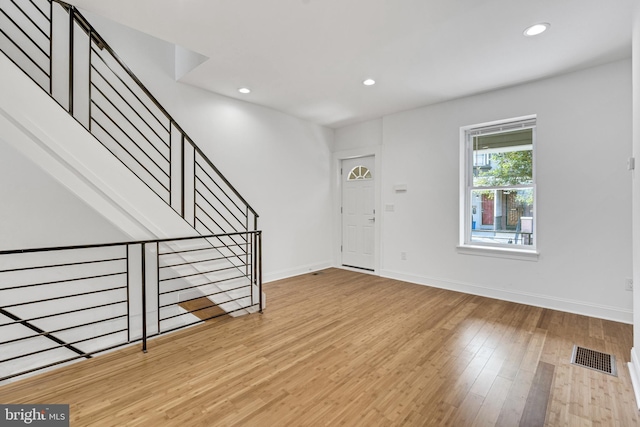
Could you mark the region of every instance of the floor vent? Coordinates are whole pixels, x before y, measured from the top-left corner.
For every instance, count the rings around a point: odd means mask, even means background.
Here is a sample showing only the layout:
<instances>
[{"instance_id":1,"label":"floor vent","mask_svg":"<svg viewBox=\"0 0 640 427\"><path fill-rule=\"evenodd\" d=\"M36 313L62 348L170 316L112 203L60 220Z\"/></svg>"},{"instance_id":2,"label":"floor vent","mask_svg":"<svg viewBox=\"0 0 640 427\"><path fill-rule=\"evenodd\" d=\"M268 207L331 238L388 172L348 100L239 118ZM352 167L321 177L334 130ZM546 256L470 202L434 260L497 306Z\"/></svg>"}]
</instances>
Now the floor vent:
<instances>
[{"instance_id":1,"label":"floor vent","mask_svg":"<svg viewBox=\"0 0 640 427\"><path fill-rule=\"evenodd\" d=\"M574 345L572 354L571 363L580 366L595 370L613 376L617 376L616 360L615 356L608 354L585 348Z\"/></svg>"}]
</instances>

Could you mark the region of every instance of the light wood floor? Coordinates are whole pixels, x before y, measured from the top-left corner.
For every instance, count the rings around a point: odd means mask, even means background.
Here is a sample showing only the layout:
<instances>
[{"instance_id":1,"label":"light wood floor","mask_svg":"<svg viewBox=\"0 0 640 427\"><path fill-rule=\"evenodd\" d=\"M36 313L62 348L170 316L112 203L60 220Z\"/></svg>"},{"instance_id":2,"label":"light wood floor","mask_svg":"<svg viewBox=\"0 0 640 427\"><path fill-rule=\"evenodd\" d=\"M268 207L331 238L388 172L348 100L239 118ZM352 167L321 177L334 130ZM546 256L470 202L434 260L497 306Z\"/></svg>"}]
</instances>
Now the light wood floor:
<instances>
[{"instance_id":1,"label":"light wood floor","mask_svg":"<svg viewBox=\"0 0 640 427\"><path fill-rule=\"evenodd\" d=\"M310 274L265 285L269 305L263 314L215 321L151 341L146 355L138 347L125 349L0 388L0 403L70 403L72 426L335 426L430 426L437 425L566 426L632 426L640 422L626 365L632 342L632 326L598 319L478 297L329 268L317 275ZM617 356L618 378L569 364L573 343Z\"/></svg>"}]
</instances>

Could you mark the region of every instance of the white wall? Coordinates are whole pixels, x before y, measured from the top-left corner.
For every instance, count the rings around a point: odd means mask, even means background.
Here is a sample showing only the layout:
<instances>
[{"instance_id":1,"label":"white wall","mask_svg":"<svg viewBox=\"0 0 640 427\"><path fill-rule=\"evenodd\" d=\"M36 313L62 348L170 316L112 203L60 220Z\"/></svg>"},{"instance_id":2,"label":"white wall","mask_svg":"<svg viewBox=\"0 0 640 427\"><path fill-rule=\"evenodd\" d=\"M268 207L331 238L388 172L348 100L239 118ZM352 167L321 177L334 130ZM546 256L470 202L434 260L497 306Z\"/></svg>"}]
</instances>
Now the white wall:
<instances>
[{"instance_id":1,"label":"white wall","mask_svg":"<svg viewBox=\"0 0 640 427\"><path fill-rule=\"evenodd\" d=\"M383 146L383 119L380 118L341 128L336 131L336 150L343 151L357 151L363 148Z\"/></svg>"},{"instance_id":2,"label":"white wall","mask_svg":"<svg viewBox=\"0 0 640 427\"><path fill-rule=\"evenodd\" d=\"M129 237L85 202L27 158L17 151L0 137L0 201L0 250L7 250L82 244L90 244L128 241Z\"/></svg>"},{"instance_id":3,"label":"white wall","mask_svg":"<svg viewBox=\"0 0 640 427\"><path fill-rule=\"evenodd\" d=\"M333 130L307 122L277 111L234 99L225 97L174 81L175 57L175 46L91 14L87 13L87 18L174 118L260 215L259 228L263 230L264 273L267 281L325 267L331 265L331 193L329 181Z\"/></svg>"},{"instance_id":4,"label":"white wall","mask_svg":"<svg viewBox=\"0 0 640 427\"><path fill-rule=\"evenodd\" d=\"M636 4L634 17L632 62L633 96L633 155L638 163L633 174L633 226L633 268L634 290L633 304L634 308L633 316L634 332L633 348L631 352L631 362L629 366L637 402L640 409L640 283L640 4Z\"/></svg>"},{"instance_id":5,"label":"white wall","mask_svg":"<svg viewBox=\"0 0 640 427\"><path fill-rule=\"evenodd\" d=\"M634 30L633 35L633 74L633 155L638 163L633 174L633 246L634 260L633 264L634 274L634 309L634 347L640 349L640 4L636 6Z\"/></svg>"},{"instance_id":6,"label":"white wall","mask_svg":"<svg viewBox=\"0 0 640 427\"><path fill-rule=\"evenodd\" d=\"M372 130L381 128L382 156L382 205L394 204L394 212L382 212L380 274L385 276L467 292L628 322L632 321L631 293L624 290L624 280L632 275L631 250L631 177L625 166L631 151L631 63L627 60L528 84L386 116L381 120L336 130L335 150L354 149L367 140L375 141ZM537 262L462 254L456 250L459 239L459 130L462 126L522 116L537 114L538 249L540 254ZM408 185L407 193L393 193L392 186L400 183ZM400 252L407 252L407 261L400 260Z\"/></svg>"}]
</instances>

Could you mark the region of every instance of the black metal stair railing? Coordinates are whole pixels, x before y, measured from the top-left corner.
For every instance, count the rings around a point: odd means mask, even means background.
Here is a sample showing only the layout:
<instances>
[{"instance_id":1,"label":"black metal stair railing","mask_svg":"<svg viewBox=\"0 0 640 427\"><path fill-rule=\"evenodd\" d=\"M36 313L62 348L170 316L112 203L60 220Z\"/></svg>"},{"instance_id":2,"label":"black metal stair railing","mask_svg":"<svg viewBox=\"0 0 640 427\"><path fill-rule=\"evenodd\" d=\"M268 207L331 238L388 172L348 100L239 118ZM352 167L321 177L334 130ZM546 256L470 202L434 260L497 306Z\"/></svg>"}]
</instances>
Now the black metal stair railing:
<instances>
[{"instance_id":1,"label":"black metal stair railing","mask_svg":"<svg viewBox=\"0 0 640 427\"><path fill-rule=\"evenodd\" d=\"M31 323L29 322L34 320L33 318L29 321L16 316L5 309L0 309L0 315L7 317L13 321L37 333L35 336L42 336L78 354L91 359L91 355L85 355L83 351L60 339L52 334L56 332L47 332ZM28 339L27 337L23 337L19 338L15 338L4 343L8 344Z\"/></svg>"},{"instance_id":2,"label":"black metal stair railing","mask_svg":"<svg viewBox=\"0 0 640 427\"><path fill-rule=\"evenodd\" d=\"M75 7L58 0L0 0L0 50L152 191L194 228L202 237L126 243L0 252L0 381L82 358L140 340L145 351L148 337L198 323L217 316L262 306L262 276L261 233L257 228L258 214L238 192Z\"/></svg>"},{"instance_id":3,"label":"black metal stair railing","mask_svg":"<svg viewBox=\"0 0 640 427\"><path fill-rule=\"evenodd\" d=\"M145 352L149 338L190 326L218 317L240 312L262 311L262 276L261 231L251 231L224 235L223 237L237 237L240 233L247 241L242 249L249 254L247 264L233 265L252 272L247 276L221 262L236 255L224 257L211 242L216 242L220 235L93 245L0 251L0 382L23 375L77 360L140 341ZM200 302L195 308L185 305L194 301Z\"/></svg>"},{"instance_id":4,"label":"black metal stair railing","mask_svg":"<svg viewBox=\"0 0 640 427\"><path fill-rule=\"evenodd\" d=\"M128 247L124 245L108 245L97 250L91 247L81 248L10 251L0 253L0 379L7 379L25 373L90 356L98 349L104 350L112 348L130 340L129 327L129 276Z\"/></svg>"},{"instance_id":5,"label":"black metal stair railing","mask_svg":"<svg viewBox=\"0 0 640 427\"><path fill-rule=\"evenodd\" d=\"M201 234L224 234L257 229L258 214L223 175L75 7L58 0L0 0L0 50L82 125L135 175ZM227 252L235 254L241 264L247 256L242 244L247 242L243 235L232 235L219 240L227 246Z\"/></svg>"}]
</instances>

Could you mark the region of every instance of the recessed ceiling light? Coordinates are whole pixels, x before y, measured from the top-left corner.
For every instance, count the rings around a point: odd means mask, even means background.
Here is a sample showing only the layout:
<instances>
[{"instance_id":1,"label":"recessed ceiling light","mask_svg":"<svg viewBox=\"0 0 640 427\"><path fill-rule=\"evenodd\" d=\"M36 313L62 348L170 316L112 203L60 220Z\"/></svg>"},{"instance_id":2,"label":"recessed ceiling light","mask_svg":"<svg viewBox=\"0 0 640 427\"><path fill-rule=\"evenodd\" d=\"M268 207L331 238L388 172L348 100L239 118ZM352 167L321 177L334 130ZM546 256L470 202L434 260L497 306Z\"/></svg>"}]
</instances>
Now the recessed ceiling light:
<instances>
[{"instance_id":1,"label":"recessed ceiling light","mask_svg":"<svg viewBox=\"0 0 640 427\"><path fill-rule=\"evenodd\" d=\"M366 86L371 86L375 84L376 83L375 80L371 79L367 79L363 81L363 84Z\"/></svg>"},{"instance_id":2,"label":"recessed ceiling light","mask_svg":"<svg viewBox=\"0 0 640 427\"><path fill-rule=\"evenodd\" d=\"M535 36L540 34L547 30L550 26L550 24L548 23L539 23L534 25L533 25L524 30L523 34L526 36Z\"/></svg>"},{"instance_id":3,"label":"recessed ceiling light","mask_svg":"<svg viewBox=\"0 0 640 427\"><path fill-rule=\"evenodd\" d=\"M252 91L248 88L244 87L240 88L239 87L238 92L239 92L243 94L248 94Z\"/></svg>"}]
</instances>

